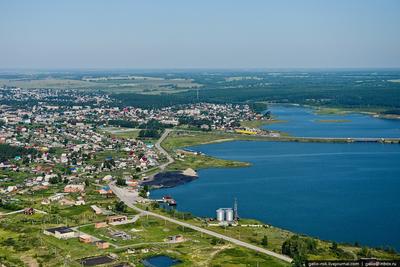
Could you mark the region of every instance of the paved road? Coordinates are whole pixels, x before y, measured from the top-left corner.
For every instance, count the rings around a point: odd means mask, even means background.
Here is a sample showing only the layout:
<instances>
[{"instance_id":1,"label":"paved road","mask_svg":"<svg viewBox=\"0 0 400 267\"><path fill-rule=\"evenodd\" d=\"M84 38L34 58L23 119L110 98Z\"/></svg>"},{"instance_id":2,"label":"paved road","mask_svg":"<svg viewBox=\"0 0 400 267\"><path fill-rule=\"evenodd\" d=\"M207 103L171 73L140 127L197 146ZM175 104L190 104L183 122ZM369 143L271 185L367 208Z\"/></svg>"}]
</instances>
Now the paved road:
<instances>
[{"instance_id":1,"label":"paved road","mask_svg":"<svg viewBox=\"0 0 400 267\"><path fill-rule=\"evenodd\" d=\"M135 210L144 215L148 215L156 217L179 225L192 229L199 232L225 240L232 243L252 250L261 253L271 256L290 263L292 260L291 258L281 254L276 253L272 251L256 246L225 235L214 232L197 226L184 222L159 214L152 212L143 210L135 206L135 198L133 198L130 192L128 192L122 188L117 187L114 183L110 183L110 187L114 194L129 207Z\"/></svg>"},{"instance_id":2,"label":"paved road","mask_svg":"<svg viewBox=\"0 0 400 267\"><path fill-rule=\"evenodd\" d=\"M23 213L24 211L24 209L19 210L6 213L0 213L0 215L10 215L19 213ZM47 212L35 209L33 210L37 213L43 214L47 214Z\"/></svg>"},{"instance_id":3,"label":"paved road","mask_svg":"<svg viewBox=\"0 0 400 267\"><path fill-rule=\"evenodd\" d=\"M169 134L172 130L173 129L166 129L162 135L159 139L155 144L156 149L158 149L162 155L163 154L168 160L169 161L159 166L160 170L164 170L168 165L174 162L174 159L169 154L161 145L161 144Z\"/></svg>"}]
</instances>

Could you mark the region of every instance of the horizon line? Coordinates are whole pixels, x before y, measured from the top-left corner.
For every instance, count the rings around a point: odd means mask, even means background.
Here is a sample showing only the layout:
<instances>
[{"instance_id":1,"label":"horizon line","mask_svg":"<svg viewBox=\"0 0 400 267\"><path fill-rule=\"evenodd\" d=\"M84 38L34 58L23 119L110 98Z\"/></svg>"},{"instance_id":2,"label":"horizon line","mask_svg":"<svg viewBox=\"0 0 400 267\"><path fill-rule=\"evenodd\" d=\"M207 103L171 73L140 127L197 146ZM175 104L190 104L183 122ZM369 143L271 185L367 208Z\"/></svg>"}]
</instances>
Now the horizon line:
<instances>
[{"instance_id":1,"label":"horizon line","mask_svg":"<svg viewBox=\"0 0 400 267\"><path fill-rule=\"evenodd\" d=\"M308 70L312 71L319 70L400 70L400 66L396 67L234 67L230 68L222 67L189 67L167 68L161 68L151 67L147 68L129 67L42 67L13 67L9 68L5 67L0 67L0 72L27 71L245 71L274 71L278 70L285 71L293 71Z\"/></svg>"}]
</instances>

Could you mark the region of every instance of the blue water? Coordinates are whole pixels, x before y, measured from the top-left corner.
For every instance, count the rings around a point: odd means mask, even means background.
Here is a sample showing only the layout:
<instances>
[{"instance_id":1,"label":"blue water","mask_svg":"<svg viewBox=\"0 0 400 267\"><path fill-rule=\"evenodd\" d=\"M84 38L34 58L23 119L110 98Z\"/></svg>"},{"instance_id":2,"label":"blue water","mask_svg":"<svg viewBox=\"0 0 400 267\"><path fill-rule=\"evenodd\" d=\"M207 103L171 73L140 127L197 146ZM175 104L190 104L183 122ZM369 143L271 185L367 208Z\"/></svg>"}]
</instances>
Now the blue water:
<instances>
[{"instance_id":1,"label":"blue water","mask_svg":"<svg viewBox=\"0 0 400 267\"><path fill-rule=\"evenodd\" d=\"M160 255L159 256L155 256L151 257L148 258L143 261L144 266L149 267L168 267L176 265L177 264L181 262L168 256Z\"/></svg>"},{"instance_id":2,"label":"blue water","mask_svg":"<svg viewBox=\"0 0 400 267\"><path fill-rule=\"evenodd\" d=\"M262 142L236 141L224 143L204 145L190 148L214 156L234 160L248 161L252 163L252 167L242 168L212 169L199 170L199 180L174 188L152 191L152 197L158 198L167 194L172 195L178 202L178 209L191 212L200 216L215 216L215 210L220 207L232 207L234 198L237 197L239 202L239 215L248 218L254 218L273 225L324 239L345 242L357 242L373 246L390 245L400 250L400 146L374 143L354 143L348 144L316 143Z\"/></svg>"},{"instance_id":3,"label":"blue water","mask_svg":"<svg viewBox=\"0 0 400 267\"><path fill-rule=\"evenodd\" d=\"M191 212L196 215L214 217L216 208L232 207L235 196L239 202L239 215L246 218L254 218L273 225L324 239L342 242L358 242L365 245L376 246L391 246L400 250L400 145L372 143L319 143L255 142L237 141L232 142L203 145L190 148L216 157L251 162L252 166L247 168L207 169L199 171L199 179L187 184L173 188L153 191L152 197L159 198L164 195L172 195L178 202L178 209ZM279 130L298 136L327 137L400 137L400 120L386 120L358 114L351 114L343 116L318 116L310 109L300 107L280 106L271 106L272 113L288 123L269 125L268 128ZM319 119L341 119L352 120L347 123L315 123Z\"/></svg>"},{"instance_id":4,"label":"blue water","mask_svg":"<svg viewBox=\"0 0 400 267\"><path fill-rule=\"evenodd\" d=\"M273 105L268 108L277 119L287 121L287 122L263 126L264 129L276 130L288 133L293 136L310 137L393 137L400 137L400 120L375 118L371 116L357 113L353 113L344 115L319 115L315 114L313 109L293 106L287 106ZM349 122L325 122L321 123L316 120L349 120Z\"/></svg>"}]
</instances>

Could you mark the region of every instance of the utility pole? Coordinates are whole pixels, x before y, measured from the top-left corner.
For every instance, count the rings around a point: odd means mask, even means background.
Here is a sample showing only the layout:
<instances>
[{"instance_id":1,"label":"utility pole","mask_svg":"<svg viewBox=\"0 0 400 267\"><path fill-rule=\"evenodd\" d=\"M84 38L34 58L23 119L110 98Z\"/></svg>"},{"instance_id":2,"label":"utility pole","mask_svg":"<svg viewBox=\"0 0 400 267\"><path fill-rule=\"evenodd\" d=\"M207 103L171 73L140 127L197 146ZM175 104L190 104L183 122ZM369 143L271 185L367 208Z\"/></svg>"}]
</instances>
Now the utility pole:
<instances>
[{"instance_id":1,"label":"utility pole","mask_svg":"<svg viewBox=\"0 0 400 267\"><path fill-rule=\"evenodd\" d=\"M234 220L237 221L239 219L238 212L237 198L235 196L234 203Z\"/></svg>"}]
</instances>

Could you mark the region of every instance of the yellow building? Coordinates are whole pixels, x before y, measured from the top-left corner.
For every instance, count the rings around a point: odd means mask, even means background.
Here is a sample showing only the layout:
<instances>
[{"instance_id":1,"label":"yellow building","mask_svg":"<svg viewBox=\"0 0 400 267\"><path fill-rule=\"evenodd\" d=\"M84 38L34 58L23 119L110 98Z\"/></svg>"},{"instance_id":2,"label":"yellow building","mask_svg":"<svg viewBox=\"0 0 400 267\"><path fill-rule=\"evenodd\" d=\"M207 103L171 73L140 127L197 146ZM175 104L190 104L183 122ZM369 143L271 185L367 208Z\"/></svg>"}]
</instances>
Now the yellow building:
<instances>
[{"instance_id":1,"label":"yellow building","mask_svg":"<svg viewBox=\"0 0 400 267\"><path fill-rule=\"evenodd\" d=\"M244 134L253 135L257 134L257 132L250 130L235 129L236 134L237 133Z\"/></svg>"}]
</instances>

